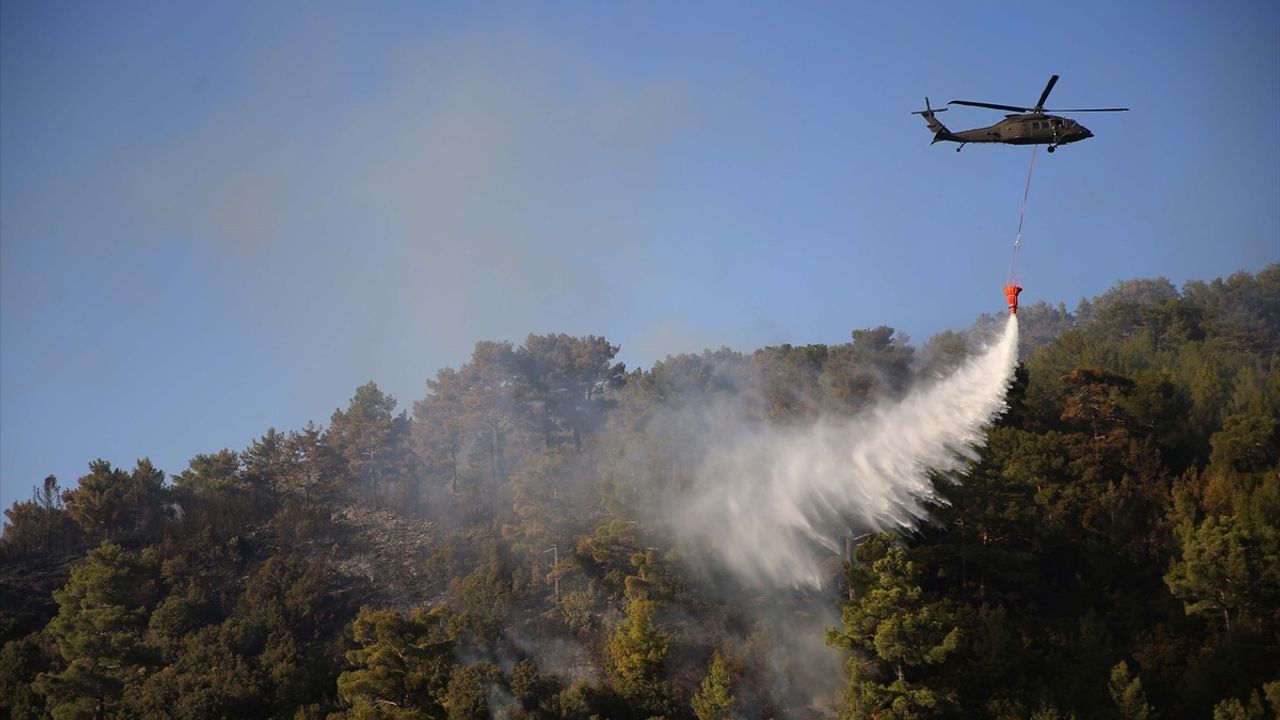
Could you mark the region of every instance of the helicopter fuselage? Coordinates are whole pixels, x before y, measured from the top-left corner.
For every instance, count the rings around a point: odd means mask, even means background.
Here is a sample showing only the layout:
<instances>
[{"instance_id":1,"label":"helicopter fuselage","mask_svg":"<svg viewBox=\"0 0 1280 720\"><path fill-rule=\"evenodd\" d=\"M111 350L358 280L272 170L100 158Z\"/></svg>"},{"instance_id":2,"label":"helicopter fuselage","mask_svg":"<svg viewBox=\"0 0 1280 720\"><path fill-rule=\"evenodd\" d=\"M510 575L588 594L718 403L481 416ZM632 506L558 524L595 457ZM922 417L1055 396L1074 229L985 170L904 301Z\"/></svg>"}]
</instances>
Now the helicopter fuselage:
<instances>
[{"instance_id":1,"label":"helicopter fuselage","mask_svg":"<svg viewBox=\"0 0 1280 720\"><path fill-rule=\"evenodd\" d=\"M1094 134L1076 121L1068 118L1040 113L1008 114L1005 119L991 126L942 134L936 139L964 143L999 143L1019 145L1037 144L1062 145L1090 138Z\"/></svg>"}]
</instances>

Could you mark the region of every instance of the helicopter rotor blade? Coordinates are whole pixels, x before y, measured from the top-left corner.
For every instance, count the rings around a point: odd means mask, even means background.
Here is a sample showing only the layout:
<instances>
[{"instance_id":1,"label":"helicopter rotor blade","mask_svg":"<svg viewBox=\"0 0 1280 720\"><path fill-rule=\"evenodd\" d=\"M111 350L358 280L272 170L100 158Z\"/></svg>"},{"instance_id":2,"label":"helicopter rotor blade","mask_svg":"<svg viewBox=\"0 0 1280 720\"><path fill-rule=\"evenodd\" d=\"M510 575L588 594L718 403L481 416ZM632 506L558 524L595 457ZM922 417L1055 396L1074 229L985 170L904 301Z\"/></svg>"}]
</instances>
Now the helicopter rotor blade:
<instances>
[{"instance_id":1,"label":"helicopter rotor blade","mask_svg":"<svg viewBox=\"0 0 1280 720\"><path fill-rule=\"evenodd\" d=\"M1032 110L1031 108L980 102L959 100L948 101L948 105L960 105L978 107L1015 112L1028 112Z\"/></svg>"},{"instance_id":2,"label":"helicopter rotor blade","mask_svg":"<svg viewBox=\"0 0 1280 720\"><path fill-rule=\"evenodd\" d=\"M1067 113L1090 112L1114 112L1129 111L1129 108L1083 108L1081 109L1043 109L1042 111L1046 113Z\"/></svg>"},{"instance_id":3,"label":"helicopter rotor blade","mask_svg":"<svg viewBox=\"0 0 1280 720\"><path fill-rule=\"evenodd\" d=\"M1042 111L1044 103L1058 80L1059 76L1054 73L1049 80L1034 108L1035 111Z\"/></svg>"}]
</instances>

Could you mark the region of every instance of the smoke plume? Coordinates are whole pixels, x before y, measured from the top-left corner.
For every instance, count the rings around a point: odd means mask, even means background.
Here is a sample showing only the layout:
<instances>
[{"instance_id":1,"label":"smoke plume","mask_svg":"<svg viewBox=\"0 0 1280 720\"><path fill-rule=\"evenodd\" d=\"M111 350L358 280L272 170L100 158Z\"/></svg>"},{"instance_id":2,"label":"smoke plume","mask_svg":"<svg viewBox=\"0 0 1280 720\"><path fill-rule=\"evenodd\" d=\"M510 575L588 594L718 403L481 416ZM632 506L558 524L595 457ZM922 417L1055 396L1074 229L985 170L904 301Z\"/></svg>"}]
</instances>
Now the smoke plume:
<instances>
[{"instance_id":1,"label":"smoke plume","mask_svg":"<svg viewBox=\"0 0 1280 720\"><path fill-rule=\"evenodd\" d=\"M692 500L683 498L684 507L672 510L676 526L697 544L706 548L743 583L760 588L818 589L828 575L823 568L847 536L910 527L925 517L929 503L938 501L933 480L960 472L985 442L984 427L1003 412L1017 357L1018 322L1012 314L1002 335L947 376L914 389L898 401L883 403L853 418L824 418L802 427L750 426L740 421L733 427L711 428L720 439L711 443L699 470Z\"/></svg>"}]
</instances>

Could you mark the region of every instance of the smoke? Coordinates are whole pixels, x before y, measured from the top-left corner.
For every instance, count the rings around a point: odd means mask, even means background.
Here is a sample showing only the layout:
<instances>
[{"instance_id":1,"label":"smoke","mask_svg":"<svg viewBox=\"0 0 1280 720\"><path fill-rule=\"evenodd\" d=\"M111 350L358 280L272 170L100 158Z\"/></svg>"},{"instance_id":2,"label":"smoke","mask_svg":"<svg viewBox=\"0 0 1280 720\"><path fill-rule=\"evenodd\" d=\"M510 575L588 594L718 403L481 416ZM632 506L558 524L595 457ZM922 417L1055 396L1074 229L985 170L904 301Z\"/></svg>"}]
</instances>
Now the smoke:
<instances>
[{"instance_id":1,"label":"smoke","mask_svg":"<svg viewBox=\"0 0 1280 720\"><path fill-rule=\"evenodd\" d=\"M843 418L826 417L800 427L762 426L722 415L709 421L708 433L714 436L697 472L693 494L667 513L680 533L697 546L708 548L711 555L745 585L760 588L818 590L830 572L824 570L846 536L911 527L927 515L929 504L939 502L933 480L961 472L985 442L984 427L1002 412L1016 362L1018 330L1016 316L1011 315L1001 337L948 375L914 389L897 402L883 402L865 414Z\"/></svg>"}]
</instances>

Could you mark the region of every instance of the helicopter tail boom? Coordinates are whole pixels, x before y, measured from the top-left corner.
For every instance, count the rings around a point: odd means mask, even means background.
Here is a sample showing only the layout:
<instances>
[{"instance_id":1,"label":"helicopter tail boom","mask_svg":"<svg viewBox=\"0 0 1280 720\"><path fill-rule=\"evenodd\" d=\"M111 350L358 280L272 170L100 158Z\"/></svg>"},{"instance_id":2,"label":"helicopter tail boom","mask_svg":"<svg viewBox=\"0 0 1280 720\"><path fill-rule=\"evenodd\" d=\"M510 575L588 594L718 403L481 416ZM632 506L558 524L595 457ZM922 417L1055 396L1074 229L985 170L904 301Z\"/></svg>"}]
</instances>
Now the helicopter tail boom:
<instances>
[{"instance_id":1,"label":"helicopter tail boom","mask_svg":"<svg viewBox=\"0 0 1280 720\"><path fill-rule=\"evenodd\" d=\"M948 108L941 108L935 109L931 107L928 99L926 96L926 109L921 111L915 111L911 114L917 114L923 117L929 129L936 134L931 144L941 141L952 140L957 140L956 136L947 129L941 122L936 119L935 114L939 112L944 112Z\"/></svg>"}]
</instances>

